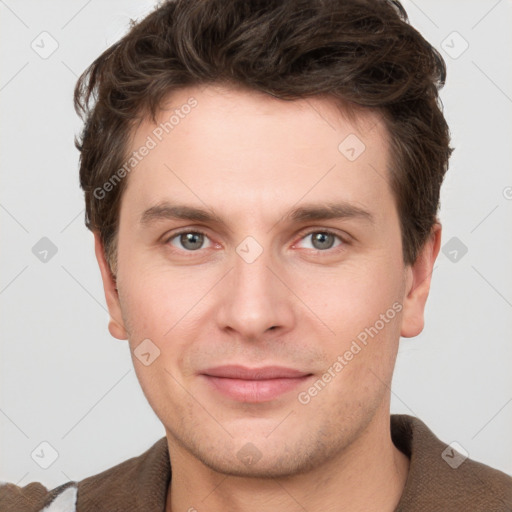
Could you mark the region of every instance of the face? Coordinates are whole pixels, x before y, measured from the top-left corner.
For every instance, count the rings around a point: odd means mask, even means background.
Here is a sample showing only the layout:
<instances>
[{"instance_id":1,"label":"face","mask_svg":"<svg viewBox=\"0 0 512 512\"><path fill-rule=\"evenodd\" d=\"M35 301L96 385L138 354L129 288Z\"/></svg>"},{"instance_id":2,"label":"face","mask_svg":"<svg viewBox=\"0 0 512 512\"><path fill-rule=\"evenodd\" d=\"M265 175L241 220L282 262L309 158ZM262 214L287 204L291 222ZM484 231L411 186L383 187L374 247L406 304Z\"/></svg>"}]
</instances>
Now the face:
<instances>
[{"instance_id":1,"label":"face","mask_svg":"<svg viewBox=\"0 0 512 512\"><path fill-rule=\"evenodd\" d=\"M183 89L169 97L168 111L161 111L155 125L147 119L137 127L130 147L142 157L130 173L121 203L118 239L117 292L109 274L98 236L95 244L111 316L110 331L117 338L129 340L134 366L145 396L166 429L171 451L196 459L211 468L228 474L270 476L299 474L350 448L378 417L389 423L389 388L400 335L413 336L421 332L430 273L438 248L438 233L428 242L414 266L403 266L399 218L388 182L389 157L384 127L375 113L360 113L355 124L344 117L328 98L282 101L263 94L211 86Z\"/></svg>"}]
</instances>

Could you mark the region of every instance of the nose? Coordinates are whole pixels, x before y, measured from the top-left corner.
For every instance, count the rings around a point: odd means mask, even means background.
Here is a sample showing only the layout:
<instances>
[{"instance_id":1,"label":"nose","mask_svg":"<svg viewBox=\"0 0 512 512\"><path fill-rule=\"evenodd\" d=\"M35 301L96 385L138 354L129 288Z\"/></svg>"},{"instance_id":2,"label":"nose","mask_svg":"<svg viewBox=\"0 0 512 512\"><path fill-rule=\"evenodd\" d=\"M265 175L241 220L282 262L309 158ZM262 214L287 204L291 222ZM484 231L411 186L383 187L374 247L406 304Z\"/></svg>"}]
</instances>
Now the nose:
<instances>
[{"instance_id":1,"label":"nose","mask_svg":"<svg viewBox=\"0 0 512 512\"><path fill-rule=\"evenodd\" d=\"M294 327L295 315L293 302L293 294L286 284L286 277L281 267L271 258L270 251L264 251L255 261L249 262L236 254L233 259L233 267L226 277L219 304L217 318L220 328L226 331L236 332L242 339L257 341L267 332L285 331Z\"/></svg>"}]
</instances>

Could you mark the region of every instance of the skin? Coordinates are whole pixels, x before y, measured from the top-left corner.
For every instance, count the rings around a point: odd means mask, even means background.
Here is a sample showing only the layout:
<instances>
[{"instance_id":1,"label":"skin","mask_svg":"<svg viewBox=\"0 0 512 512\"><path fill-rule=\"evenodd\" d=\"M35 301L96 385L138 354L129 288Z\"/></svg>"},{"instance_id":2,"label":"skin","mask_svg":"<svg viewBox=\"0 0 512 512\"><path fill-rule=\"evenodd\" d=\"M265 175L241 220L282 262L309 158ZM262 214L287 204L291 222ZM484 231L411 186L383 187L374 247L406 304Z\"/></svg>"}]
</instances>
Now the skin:
<instances>
[{"instance_id":1,"label":"skin","mask_svg":"<svg viewBox=\"0 0 512 512\"><path fill-rule=\"evenodd\" d=\"M400 498L407 476L409 459L392 444L389 425L390 387L400 336L411 337L420 334L432 270L440 246L441 226L437 223L413 266L403 263L400 226L394 198L387 183L389 158L385 128L373 111L360 112L354 122L340 112L328 97L285 101L252 91L215 86L183 88L169 96L168 108L178 108L193 96L198 103L130 173L120 209L116 282L109 270L99 236L95 234L96 252L110 315L109 331L117 339L128 339L137 376L150 404L165 427L173 472L166 511L297 511L308 510L393 511ZM314 374L307 384L261 404L231 400L208 386L200 375L202 369L223 364L240 364L251 368L277 364ZM296 398L324 374L362 331L375 324L395 303L402 309L305 405ZM294 223L283 218L290 209L309 204L321 205L342 200L370 213L373 223L361 216ZM223 219L224 224L165 218L144 224L139 221L145 210L164 201L208 209ZM169 119L170 111L160 111L156 125L146 118L134 131L131 150L141 147L159 123ZM349 134L357 134L367 148L355 161L349 161L337 148ZM161 354L147 367L133 355L137 345L149 337ZM248 235L254 238L264 251L250 264L235 250ZM207 234L194 252L176 233L178 228ZM236 453L249 442L260 459L250 465L242 462ZM328 230L335 234L319 247L313 237Z\"/></svg>"}]
</instances>

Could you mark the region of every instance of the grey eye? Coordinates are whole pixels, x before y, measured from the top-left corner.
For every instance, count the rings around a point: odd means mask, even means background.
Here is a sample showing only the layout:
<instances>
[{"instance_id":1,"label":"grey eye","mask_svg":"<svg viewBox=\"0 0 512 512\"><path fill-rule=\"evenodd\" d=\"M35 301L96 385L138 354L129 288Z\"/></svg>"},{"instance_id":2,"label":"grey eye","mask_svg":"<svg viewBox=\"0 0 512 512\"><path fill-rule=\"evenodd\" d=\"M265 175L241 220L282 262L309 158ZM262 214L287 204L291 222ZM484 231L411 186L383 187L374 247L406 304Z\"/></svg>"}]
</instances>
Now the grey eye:
<instances>
[{"instance_id":1,"label":"grey eye","mask_svg":"<svg viewBox=\"0 0 512 512\"><path fill-rule=\"evenodd\" d=\"M195 251L202 248L205 241L205 235L199 232L184 232L176 235L170 239L170 244L179 249L185 249L188 251ZM179 245L174 242L177 240Z\"/></svg>"},{"instance_id":2,"label":"grey eye","mask_svg":"<svg viewBox=\"0 0 512 512\"><path fill-rule=\"evenodd\" d=\"M336 236L330 233L322 232L318 232L307 235L312 237L312 244L315 249L320 250L330 249L333 246Z\"/></svg>"},{"instance_id":3,"label":"grey eye","mask_svg":"<svg viewBox=\"0 0 512 512\"><path fill-rule=\"evenodd\" d=\"M343 245L345 241L338 235L333 232L322 230L315 231L311 231L302 237L300 244L303 248L326 252L331 249L334 249L339 246Z\"/></svg>"}]
</instances>

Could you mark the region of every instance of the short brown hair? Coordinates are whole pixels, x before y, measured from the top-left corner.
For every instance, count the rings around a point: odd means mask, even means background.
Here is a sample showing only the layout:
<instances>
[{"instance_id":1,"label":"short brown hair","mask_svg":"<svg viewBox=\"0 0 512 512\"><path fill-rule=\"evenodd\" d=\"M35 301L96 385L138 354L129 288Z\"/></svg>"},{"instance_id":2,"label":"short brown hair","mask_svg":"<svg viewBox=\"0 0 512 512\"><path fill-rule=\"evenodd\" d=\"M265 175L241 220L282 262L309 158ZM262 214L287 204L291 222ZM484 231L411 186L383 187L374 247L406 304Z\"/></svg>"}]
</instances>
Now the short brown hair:
<instances>
[{"instance_id":1,"label":"short brown hair","mask_svg":"<svg viewBox=\"0 0 512 512\"><path fill-rule=\"evenodd\" d=\"M84 129L74 143L80 152L80 183L85 193L87 228L99 232L109 264L115 276L119 206L126 180L122 180L104 198L95 193L126 162L129 142L136 121L150 115L154 121L161 103L169 93L185 86L222 83L267 93L275 97L290 100L325 94L345 104L372 109L381 115L387 129L392 160L389 173L401 224L404 263L412 264L436 221L440 190L451 152L449 130L443 115L438 90L445 84L446 70L443 58L408 22L407 13L397 0L168 0L139 22L132 22L128 33L99 56L81 75L75 87L75 108L84 121Z\"/></svg>"}]
</instances>

